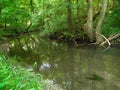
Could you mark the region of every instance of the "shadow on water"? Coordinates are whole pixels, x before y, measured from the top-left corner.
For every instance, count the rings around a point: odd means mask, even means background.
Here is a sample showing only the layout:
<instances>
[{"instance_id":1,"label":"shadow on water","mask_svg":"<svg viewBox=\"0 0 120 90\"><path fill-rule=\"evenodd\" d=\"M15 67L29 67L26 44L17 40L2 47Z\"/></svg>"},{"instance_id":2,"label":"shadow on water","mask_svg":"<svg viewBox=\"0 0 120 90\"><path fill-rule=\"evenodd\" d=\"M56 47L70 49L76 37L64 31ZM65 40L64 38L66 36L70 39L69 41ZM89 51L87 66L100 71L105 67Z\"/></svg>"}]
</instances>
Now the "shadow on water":
<instances>
[{"instance_id":1,"label":"shadow on water","mask_svg":"<svg viewBox=\"0 0 120 90\"><path fill-rule=\"evenodd\" d=\"M108 50L104 52L101 48L91 47L84 47L76 48L64 43L60 43L55 41L51 41L47 39L40 38L40 37L35 35L31 35L31 37L25 36L27 37L20 37L10 41L9 51L8 52L9 56L17 56L20 58L19 62L24 63L23 66L24 66L30 70L34 70L35 72L40 73L44 76L45 79L49 79L53 84L58 84L63 88L66 90L120 90L120 70L119 72L120 64L120 59L119 52L120 54L120 49L119 47L115 48L111 48Z\"/></svg>"}]
</instances>

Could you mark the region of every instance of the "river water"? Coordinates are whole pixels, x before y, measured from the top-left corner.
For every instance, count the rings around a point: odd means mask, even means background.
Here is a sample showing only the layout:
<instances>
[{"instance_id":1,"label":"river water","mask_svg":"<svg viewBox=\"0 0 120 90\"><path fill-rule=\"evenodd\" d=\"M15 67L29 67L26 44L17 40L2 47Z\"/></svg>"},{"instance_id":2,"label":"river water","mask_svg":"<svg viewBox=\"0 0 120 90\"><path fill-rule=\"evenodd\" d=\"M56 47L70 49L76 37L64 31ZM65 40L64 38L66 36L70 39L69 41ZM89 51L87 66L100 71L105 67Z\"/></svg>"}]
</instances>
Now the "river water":
<instances>
[{"instance_id":1,"label":"river water","mask_svg":"<svg viewBox=\"0 0 120 90\"><path fill-rule=\"evenodd\" d=\"M120 90L120 47L112 47L105 51L101 48L90 46L79 47L77 48L66 43L63 43L52 40L38 37L40 36L33 35L29 35L31 36L24 36L11 40L10 39L9 46L8 55L11 56L17 56L19 59L19 63L20 63L29 70L33 70L34 72L42 74L44 77L44 79L48 79L52 84L57 84L66 90Z\"/></svg>"}]
</instances>

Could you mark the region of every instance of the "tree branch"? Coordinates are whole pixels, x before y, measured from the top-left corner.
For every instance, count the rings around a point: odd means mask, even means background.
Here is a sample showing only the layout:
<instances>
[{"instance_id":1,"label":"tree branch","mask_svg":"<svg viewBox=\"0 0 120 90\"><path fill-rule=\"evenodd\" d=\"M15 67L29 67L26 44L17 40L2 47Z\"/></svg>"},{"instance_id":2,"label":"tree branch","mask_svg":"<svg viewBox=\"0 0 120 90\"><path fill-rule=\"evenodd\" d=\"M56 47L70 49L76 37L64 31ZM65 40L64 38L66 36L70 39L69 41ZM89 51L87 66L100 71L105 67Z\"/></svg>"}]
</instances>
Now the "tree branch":
<instances>
[{"instance_id":1,"label":"tree branch","mask_svg":"<svg viewBox=\"0 0 120 90\"><path fill-rule=\"evenodd\" d=\"M109 38L108 40L104 35L100 35L106 40L99 45L103 46L105 43L106 41L108 43L108 47L112 46L111 45L110 40L109 42Z\"/></svg>"},{"instance_id":2,"label":"tree branch","mask_svg":"<svg viewBox=\"0 0 120 90\"><path fill-rule=\"evenodd\" d=\"M106 40L104 41L99 45L104 46L107 42L109 46L111 45L110 41L111 41L118 38L119 36L120 38L120 34L116 34L111 36L107 39L103 34L102 37Z\"/></svg>"}]
</instances>

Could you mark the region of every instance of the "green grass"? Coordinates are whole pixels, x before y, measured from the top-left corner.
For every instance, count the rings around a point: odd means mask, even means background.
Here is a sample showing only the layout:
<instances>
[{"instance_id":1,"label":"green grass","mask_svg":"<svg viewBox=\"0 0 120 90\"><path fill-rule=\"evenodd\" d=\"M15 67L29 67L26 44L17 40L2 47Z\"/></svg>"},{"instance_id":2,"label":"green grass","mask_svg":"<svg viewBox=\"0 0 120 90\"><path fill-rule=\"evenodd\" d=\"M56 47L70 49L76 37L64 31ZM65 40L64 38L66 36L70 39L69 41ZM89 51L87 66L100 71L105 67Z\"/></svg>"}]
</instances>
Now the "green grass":
<instances>
[{"instance_id":1,"label":"green grass","mask_svg":"<svg viewBox=\"0 0 120 90\"><path fill-rule=\"evenodd\" d=\"M43 84L42 76L40 74L36 74L33 72L28 71L24 68L22 67L18 64L17 66L17 63L15 61L16 58L10 58L3 56L5 55L0 55L0 90L43 90L43 89L45 86L44 82Z\"/></svg>"}]
</instances>

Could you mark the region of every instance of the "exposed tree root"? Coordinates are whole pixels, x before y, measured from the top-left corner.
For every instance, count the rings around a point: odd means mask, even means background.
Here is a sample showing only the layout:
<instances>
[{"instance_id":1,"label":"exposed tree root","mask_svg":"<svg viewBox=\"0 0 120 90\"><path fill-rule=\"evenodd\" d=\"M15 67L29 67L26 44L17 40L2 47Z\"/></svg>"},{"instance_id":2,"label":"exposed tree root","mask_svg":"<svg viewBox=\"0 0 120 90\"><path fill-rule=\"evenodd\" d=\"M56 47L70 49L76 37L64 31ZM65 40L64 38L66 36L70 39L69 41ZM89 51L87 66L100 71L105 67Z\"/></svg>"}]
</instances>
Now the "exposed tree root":
<instances>
[{"instance_id":1,"label":"exposed tree root","mask_svg":"<svg viewBox=\"0 0 120 90\"><path fill-rule=\"evenodd\" d=\"M85 45L83 44L78 44L75 40L74 38L73 41L76 47L80 47Z\"/></svg>"}]
</instances>

